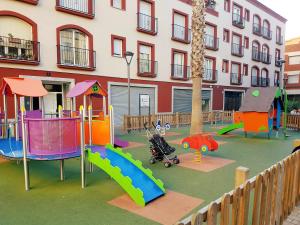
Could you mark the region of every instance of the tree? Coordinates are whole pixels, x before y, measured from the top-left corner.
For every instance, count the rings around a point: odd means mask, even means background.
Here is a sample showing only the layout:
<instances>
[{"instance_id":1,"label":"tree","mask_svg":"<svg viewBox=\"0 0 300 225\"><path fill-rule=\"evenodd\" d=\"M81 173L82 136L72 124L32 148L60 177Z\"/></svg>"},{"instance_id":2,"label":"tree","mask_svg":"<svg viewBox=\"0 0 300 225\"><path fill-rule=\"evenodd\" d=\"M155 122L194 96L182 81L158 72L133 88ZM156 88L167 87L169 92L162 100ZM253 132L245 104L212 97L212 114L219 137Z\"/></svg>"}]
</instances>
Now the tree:
<instances>
[{"instance_id":1,"label":"tree","mask_svg":"<svg viewBox=\"0 0 300 225\"><path fill-rule=\"evenodd\" d=\"M202 103L202 80L204 72L204 54L205 56L204 41L205 17L204 13L205 5L204 0L193 0L192 26L192 44L191 65L191 69L192 85L193 83L192 90L192 109L191 122L190 135L199 134L203 133L203 126Z\"/></svg>"}]
</instances>

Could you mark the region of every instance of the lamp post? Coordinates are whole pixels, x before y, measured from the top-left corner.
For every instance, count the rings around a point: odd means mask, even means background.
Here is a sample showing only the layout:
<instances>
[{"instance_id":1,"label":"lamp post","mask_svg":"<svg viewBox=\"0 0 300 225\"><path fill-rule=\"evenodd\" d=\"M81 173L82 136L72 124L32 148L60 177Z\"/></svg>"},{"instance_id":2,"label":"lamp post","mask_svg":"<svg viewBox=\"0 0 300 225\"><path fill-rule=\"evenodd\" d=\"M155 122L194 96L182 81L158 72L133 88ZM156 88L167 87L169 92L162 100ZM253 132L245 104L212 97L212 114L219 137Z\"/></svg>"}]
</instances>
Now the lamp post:
<instances>
[{"instance_id":1,"label":"lamp post","mask_svg":"<svg viewBox=\"0 0 300 225\"><path fill-rule=\"evenodd\" d=\"M130 108L131 105L130 100L130 65L132 61L134 54L133 52L127 51L126 51L124 55L124 57L126 61L127 65L127 69L128 83L128 117L131 113Z\"/></svg>"},{"instance_id":2,"label":"lamp post","mask_svg":"<svg viewBox=\"0 0 300 225\"><path fill-rule=\"evenodd\" d=\"M283 120L284 135L285 139L287 136L286 128L287 120L287 106L288 102L286 88L287 81L287 77L284 76L283 71L283 66L286 61L284 59L280 59L279 58L278 63L280 67L280 73L279 88L281 88L283 89L284 97L284 122Z\"/></svg>"}]
</instances>

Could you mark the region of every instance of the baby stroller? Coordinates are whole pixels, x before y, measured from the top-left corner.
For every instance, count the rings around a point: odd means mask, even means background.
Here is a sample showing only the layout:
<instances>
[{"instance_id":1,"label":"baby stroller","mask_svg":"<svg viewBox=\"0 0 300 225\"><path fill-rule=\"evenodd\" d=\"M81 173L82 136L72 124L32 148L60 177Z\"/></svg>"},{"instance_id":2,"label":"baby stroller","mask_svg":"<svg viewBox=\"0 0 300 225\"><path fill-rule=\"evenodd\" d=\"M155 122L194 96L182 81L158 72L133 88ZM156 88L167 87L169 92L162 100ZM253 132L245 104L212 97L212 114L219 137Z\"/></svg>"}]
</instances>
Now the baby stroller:
<instances>
[{"instance_id":1,"label":"baby stroller","mask_svg":"<svg viewBox=\"0 0 300 225\"><path fill-rule=\"evenodd\" d=\"M165 164L163 165L167 168L170 167L174 164L179 164L179 160L177 156L177 155L172 154L177 150L173 147L171 147L161 135L159 129L158 130L153 122L152 126L153 125L155 129L155 133L153 135L150 130L147 126L147 123L145 123L144 126L146 133L148 139L150 143L150 152L152 156L151 157L149 161L152 164L156 163L157 161L161 161Z\"/></svg>"}]
</instances>

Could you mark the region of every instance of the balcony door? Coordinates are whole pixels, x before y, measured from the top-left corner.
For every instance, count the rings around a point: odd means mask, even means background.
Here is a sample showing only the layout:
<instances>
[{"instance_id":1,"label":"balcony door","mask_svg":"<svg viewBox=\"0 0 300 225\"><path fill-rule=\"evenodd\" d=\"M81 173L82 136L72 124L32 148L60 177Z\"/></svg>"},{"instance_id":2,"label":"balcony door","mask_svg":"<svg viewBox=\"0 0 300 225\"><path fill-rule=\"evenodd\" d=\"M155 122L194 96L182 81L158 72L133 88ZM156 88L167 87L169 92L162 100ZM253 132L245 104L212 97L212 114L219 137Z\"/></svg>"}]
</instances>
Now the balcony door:
<instances>
[{"instance_id":1,"label":"balcony door","mask_svg":"<svg viewBox=\"0 0 300 225\"><path fill-rule=\"evenodd\" d=\"M152 4L148 2L144 1L140 1L140 6L139 11L140 15L139 16L139 27L145 30L151 31L152 29L152 21L151 16Z\"/></svg>"},{"instance_id":2,"label":"balcony door","mask_svg":"<svg viewBox=\"0 0 300 225\"><path fill-rule=\"evenodd\" d=\"M208 47L213 48L215 47L214 40L215 31L215 27L208 25L206 25L205 30L205 45Z\"/></svg>"},{"instance_id":3,"label":"balcony door","mask_svg":"<svg viewBox=\"0 0 300 225\"><path fill-rule=\"evenodd\" d=\"M183 40L185 39L185 29L186 17L180 14L176 13L174 15L174 34L175 38L177 38Z\"/></svg>"},{"instance_id":4,"label":"balcony door","mask_svg":"<svg viewBox=\"0 0 300 225\"><path fill-rule=\"evenodd\" d=\"M233 17L234 21L239 22L241 22L242 11L241 7L237 6L238 5L233 5Z\"/></svg>"},{"instance_id":5,"label":"balcony door","mask_svg":"<svg viewBox=\"0 0 300 225\"><path fill-rule=\"evenodd\" d=\"M140 45L139 49L140 53L139 54L139 72L142 73L151 73L151 55L152 47L144 45Z\"/></svg>"},{"instance_id":6,"label":"balcony door","mask_svg":"<svg viewBox=\"0 0 300 225\"><path fill-rule=\"evenodd\" d=\"M208 80L209 81L213 80L213 67L214 61L213 59L205 58L205 67L204 80Z\"/></svg>"},{"instance_id":7,"label":"balcony door","mask_svg":"<svg viewBox=\"0 0 300 225\"><path fill-rule=\"evenodd\" d=\"M88 1L90 0L59 0L60 2L60 6L80 12L87 13L89 12L88 5Z\"/></svg>"},{"instance_id":8,"label":"balcony door","mask_svg":"<svg viewBox=\"0 0 300 225\"><path fill-rule=\"evenodd\" d=\"M60 42L61 60L62 64L79 66L82 67L87 67L89 64L89 55L88 44L88 40L87 36L83 33L77 30L73 29L65 29L67 30L62 30L60 33Z\"/></svg>"},{"instance_id":9,"label":"balcony door","mask_svg":"<svg viewBox=\"0 0 300 225\"><path fill-rule=\"evenodd\" d=\"M268 62L269 53L269 49L268 46L264 45L262 47L262 52L263 62Z\"/></svg>"},{"instance_id":10,"label":"balcony door","mask_svg":"<svg viewBox=\"0 0 300 225\"><path fill-rule=\"evenodd\" d=\"M174 55L174 77L183 78L184 76L184 61L185 55L183 53L179 53L175 52Z\"/></svg>"},{"instance_id":11,"label":"balcony door","mask_svg":"<svg viewBox=\"0 0 300 225\"><path fill-rule=\"evenodd\" d=\"M239 82L240 66L239 64L232 63L231 70L231 74L232 72L231 77L231 82L235 84L238 84Z\"/></svg>"}]
</instances>

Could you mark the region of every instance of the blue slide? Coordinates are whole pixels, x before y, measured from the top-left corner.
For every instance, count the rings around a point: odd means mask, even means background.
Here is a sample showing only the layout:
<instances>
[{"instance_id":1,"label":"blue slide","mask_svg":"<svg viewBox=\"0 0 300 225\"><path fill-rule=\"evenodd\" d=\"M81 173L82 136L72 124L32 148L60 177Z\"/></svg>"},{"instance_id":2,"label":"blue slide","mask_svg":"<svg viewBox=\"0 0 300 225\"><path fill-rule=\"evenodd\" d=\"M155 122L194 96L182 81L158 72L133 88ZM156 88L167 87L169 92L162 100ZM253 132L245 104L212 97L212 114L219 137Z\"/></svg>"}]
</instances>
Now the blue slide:
<instances>
[{"instance_id":1,"label":"blue slide","mask_svg":"<svg viewBox=\"0 0 300 225\"><path fill-rule=\"evenodd\" d=\"M164 195L165 191L164 186L161 180L154 178L150 169L145 169L142 164L139 160L134 160L130 153L125 153L119 148L114 148L110 145L107 145L105 149L100 152L93 153L92 150L88 149L87 157L89 161L97 166L104 171L114 179L129 195L138 205L143 206L152 201Z\"/></svg>"}]
</instances>

